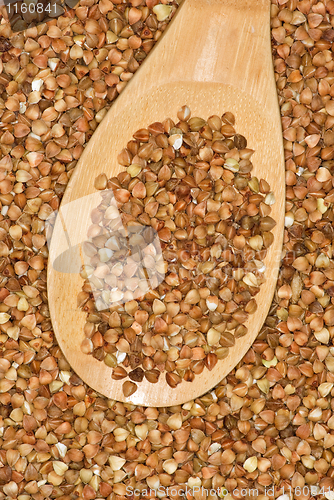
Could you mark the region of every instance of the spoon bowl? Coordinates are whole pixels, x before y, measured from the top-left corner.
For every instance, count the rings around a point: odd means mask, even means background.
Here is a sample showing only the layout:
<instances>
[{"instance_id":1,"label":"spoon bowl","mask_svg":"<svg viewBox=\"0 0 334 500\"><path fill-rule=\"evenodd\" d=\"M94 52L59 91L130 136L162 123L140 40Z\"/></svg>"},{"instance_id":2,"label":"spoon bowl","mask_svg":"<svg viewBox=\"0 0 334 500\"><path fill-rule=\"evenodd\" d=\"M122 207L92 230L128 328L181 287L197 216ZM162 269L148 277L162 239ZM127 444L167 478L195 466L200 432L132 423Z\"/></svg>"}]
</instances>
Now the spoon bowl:
<instances>
[{"instance_id":1,"label":"spoon bowl","mask_svg":"<svg viewBox=\"0 0 334 500\"><path fill-rule=\"evenodd\" d=\"M51 240L48 273L48 294L51 319L58 343L74 371L93 389L112 399L148 406L168 406L180 404L198 397L219 383L237 364L251 346L259 332L268 313L275 289L280 262L283 236L285 193L284 161L281 124L272 61L270 38L270 0L184 0L172 22L148 58L118 98L92 137L74 171L62 201L62 207L95 193L94 179L103 172L109 177L115 176L124 168L118 165L117 156L138 129L145 128L151 123L170 117L174 120L180 107L186 103L194 115L205 119L214 114L220 115L229 110L236 116L236 131L246 137L249 147L255 150L252 160L254 166L253 175L266 180L270 185L276 199L271 215L277 223L274 229L274 242L268 250L266 260L266 280L256 298L259 310L247 320L248 334L231 347L227 359L218 362L212 371L205 370L191 383L183 381L174 389L168 386L163 374L155 385L143 380L134 394L125 399L122 390L124 380L116 381L111 378L111 368L80 351L86 314L77 307L77 296L82 288L83 281L79 274L61 272L52 264L60 254L68 249L68 240L61 234L64 230L61 224L56 224ZM87 239L87 224L83 219L97 204L93 195L81 210L79 204L66 228L68 234L76 233L79 242Z\"/></svg>"}]
</instances>

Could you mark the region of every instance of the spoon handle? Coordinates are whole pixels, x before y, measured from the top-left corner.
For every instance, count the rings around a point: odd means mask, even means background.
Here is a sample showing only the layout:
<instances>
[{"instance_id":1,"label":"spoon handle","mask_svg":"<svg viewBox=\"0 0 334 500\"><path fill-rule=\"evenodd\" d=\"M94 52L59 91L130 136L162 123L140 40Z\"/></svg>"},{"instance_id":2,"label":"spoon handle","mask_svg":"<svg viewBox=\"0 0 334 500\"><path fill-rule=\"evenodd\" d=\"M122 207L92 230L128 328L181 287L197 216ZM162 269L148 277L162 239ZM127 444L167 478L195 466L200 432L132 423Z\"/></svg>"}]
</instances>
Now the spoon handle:
<instances>
[{"instance_id":1,"label":"spoon handle","mask_svg":"<svg viewBox=\"0 0 334 500\"><path fill-rule=\"evenodd\" d=\"M178 82L202 82L221 83L237 88L250 95L262 105L266 104L268 94L262 92L263 87L269 86L271 91L275 91L270 40L270 0L184 0L182 5L174 20L168 28L168 37L163 36L159 43L163 46L163 59L159 50L159 60L155 51L150 56L150 64L145 67L150 69L150 73L155 74L163 72L164 67L174 67L172 74L165 74L165 83ZM268 22L264 24L263 19L267 16Z\"/></svg>"}]
</instances>

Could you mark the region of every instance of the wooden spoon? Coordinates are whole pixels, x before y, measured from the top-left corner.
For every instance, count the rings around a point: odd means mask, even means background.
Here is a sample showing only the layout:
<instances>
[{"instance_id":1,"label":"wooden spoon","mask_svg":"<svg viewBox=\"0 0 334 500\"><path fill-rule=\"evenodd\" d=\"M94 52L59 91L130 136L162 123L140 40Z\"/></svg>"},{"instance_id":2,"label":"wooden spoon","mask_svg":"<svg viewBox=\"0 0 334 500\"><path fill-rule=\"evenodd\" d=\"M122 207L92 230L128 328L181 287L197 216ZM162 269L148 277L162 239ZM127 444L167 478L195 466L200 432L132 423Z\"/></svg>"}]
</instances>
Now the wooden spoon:
<instances>
[{"instance_id":1,"label":"wooden spoon","mask_svg":"<svg viewBox=\"0 0 334 500\"><path fill-rule=\"evenodd\" d=\"M166 117L176 118L177 110L186 103L194 116L207 117L230 111L236 116L236 131L247 138L249 147L255 150L253 157L254 175L267 180L275 194L276 202L272 209L272 216L277 222L274 232L275 239L265 260L267 280L256 297L258 309L246 324L249 333L237 341L226 359L218 362L211 372L206 369L191 383L183 382L174 389L168 387L163 373L157 384L151 384L144 380L132 396L125 398L121 390L124 380L114 381L111 377L111 368L80 351L86 314L77 308L77 295L81 290L83 281L79 274L61 273L51 265L61 253L69 248L64 238L62 224L56 224L51 243L48 276L48 298L53 327L60 346L69 363L78 375L95 390L112 399L148 406L169 406L183 403L201 395L219 383L244 356L256 337L267 315L273 297L280 263L284 221L285 187L281 123L274 78L270 39L270 0L184 0L174 19L152 53L117 99L90 141L77 165L64 195L62 206L95 192L94 180L101 172L113 177L121 170L116 156L132 137L134 132ZM94 205L81 209L78 201L71 223L67 221L67 234L77 233L72 243L87 239L87 223L83 219Z\"/></svg>"}]
</instances>

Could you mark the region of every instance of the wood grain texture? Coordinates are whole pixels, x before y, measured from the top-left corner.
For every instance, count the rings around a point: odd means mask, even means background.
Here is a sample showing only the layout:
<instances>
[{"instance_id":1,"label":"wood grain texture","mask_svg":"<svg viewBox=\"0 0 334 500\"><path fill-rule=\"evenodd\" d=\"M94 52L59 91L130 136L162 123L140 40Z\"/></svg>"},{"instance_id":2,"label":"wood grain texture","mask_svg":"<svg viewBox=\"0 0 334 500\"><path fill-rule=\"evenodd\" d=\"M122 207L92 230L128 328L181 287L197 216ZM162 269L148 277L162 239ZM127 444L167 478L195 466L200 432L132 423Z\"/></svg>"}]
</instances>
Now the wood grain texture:
<instances>
[{"instance_id":1,"label":"wood grain texture","mask_svg":"<svg viewBox=\"0 0 334 500\"><path fill-rule=\"evenodd\" d=\"M122 393L122 381L111 380L111 369L96 360L81 353L80 348L86 315L77 308L77 296L82 286L82 280L78 274L58 273L52 266L52 261L67 248L56 227L51 244L48 274L48 292L50 312L55 333L62 351L76 373L91 387L110 398L147 406L166 406L179 404L201 395L216 385L240 361L255 339L268 312L274 292L280 263L284 220L285 189L282 133L271 54L269 0L185 0L177 14L155 48L116 101L91 139L75 169L62 201L63 206L95 191L93 184L96 176L104 171L109 176L115 176L121 169L117 162L117 155L130 139L135 131L168 116L175 120L178 109L186 103L194 116L207 117L230 110L236 117L236 131L247 138L249 147L255 150L253 157L254 175L267 180L275 193L276 201L271 214L278 223L274 230L275 240L265 261L267 267L266 282L257 296L258 310L247 322L249 333L231 348L227 359L219 362L210 373L207 369L191 383L182 382L175 390L166 385L164 374L156 385L143 381L131 397L125 399ZM80 222L83 216L79 209L73 216L73 225L85 231L85 224Z\"/></svg>"}]
</instances>

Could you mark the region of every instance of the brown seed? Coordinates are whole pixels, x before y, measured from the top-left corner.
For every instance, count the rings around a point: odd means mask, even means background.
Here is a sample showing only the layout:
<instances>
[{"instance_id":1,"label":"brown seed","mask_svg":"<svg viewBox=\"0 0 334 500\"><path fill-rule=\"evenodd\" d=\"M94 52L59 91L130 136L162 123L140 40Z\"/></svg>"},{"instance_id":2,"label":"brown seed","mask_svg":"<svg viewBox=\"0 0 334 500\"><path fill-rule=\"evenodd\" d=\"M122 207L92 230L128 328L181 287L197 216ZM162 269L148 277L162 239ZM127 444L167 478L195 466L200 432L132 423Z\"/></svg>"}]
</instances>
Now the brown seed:
<instances>
[{"instance_id":1,"label":"brown seed","mask_svg":"<svg viewBox=\"0 0 334 500\"><path fill-rule=\"evenodd\" d=\"M212 353L208 353L206 357L204 362L209 371L210 371L214 368L217 363L218 359L216 354Z\"/></svg>"},{"instance_id":2,"label":"brown seed","mask_svg":"<svg viewBox=\"0 0 334 500\"><path fill-rule=\"evenodd\" d=\"M135 383L128 381L127 381L123 383L122 388L123 393L126 398L131 396L137 390L137 386Z\"/></svg>"},{"instance_id":3,"label":"brown seed","mask_svg":"<svg viewBox=\"0 0 334 500\"><path fill-rule=\"evenodd\" d=\"M127 373L125 369L120 366L118 366L114 368L112 372L112 378L115 380L120 380L126 377L127 375Z\"/></svg>"},{"instance_id":4,"label":"brown seed","mask_svg":"<svg viewBox=\"0 0 334 500\"><path fill-rule=\"evenodd\" d=\"M94 183L94 187L99 190L103 190L106 189L107 185L107 177L105 174L101 174L95 179Z\"/></svg>"},{"instance_id":5,"label":"brown seed","mask_svg":"<svg viewBox=\"0 0 334 500\"><path fill-rule=\"evenodd\" d=\"M153 369L145 371L145 378L151 383L157 383L159 379L160 373L158 370Z\"/></svg>"},{"instance_id":6,"label":"brown seed","mask_svg":"<svg viewBox=\"0 0 334 500\"><path fill-rule=\"evenodd\" d=\"M173 388L177 387L177 385L181 383L181 377L175 373L166 373L166 380L169 386Z\"/></svg>"},{"instance_id":7,"label":"brown seed","mask_svg":"<svg viewBox=\"0 0 334 500\"><path fill-rule=\"evenodd\" d=\"M232 347L235 343L235 339L234 335L230 332L225 332L221 334L219 344L223 347ZM207 361L208 363L210 362L208 361Z\"/></svg>"},{"instance_id":8,"label":"brown seed","mask_svg":"<svg viewBox=\"0 0 334 500\"><path fill-rule=\"evenodd\" d=\"M142 370L143 369L139 367L134 370L129 372L129 378L135 382L140 382L142 381L144 376L144 371Z\"/></svg>"}]
</instances>

